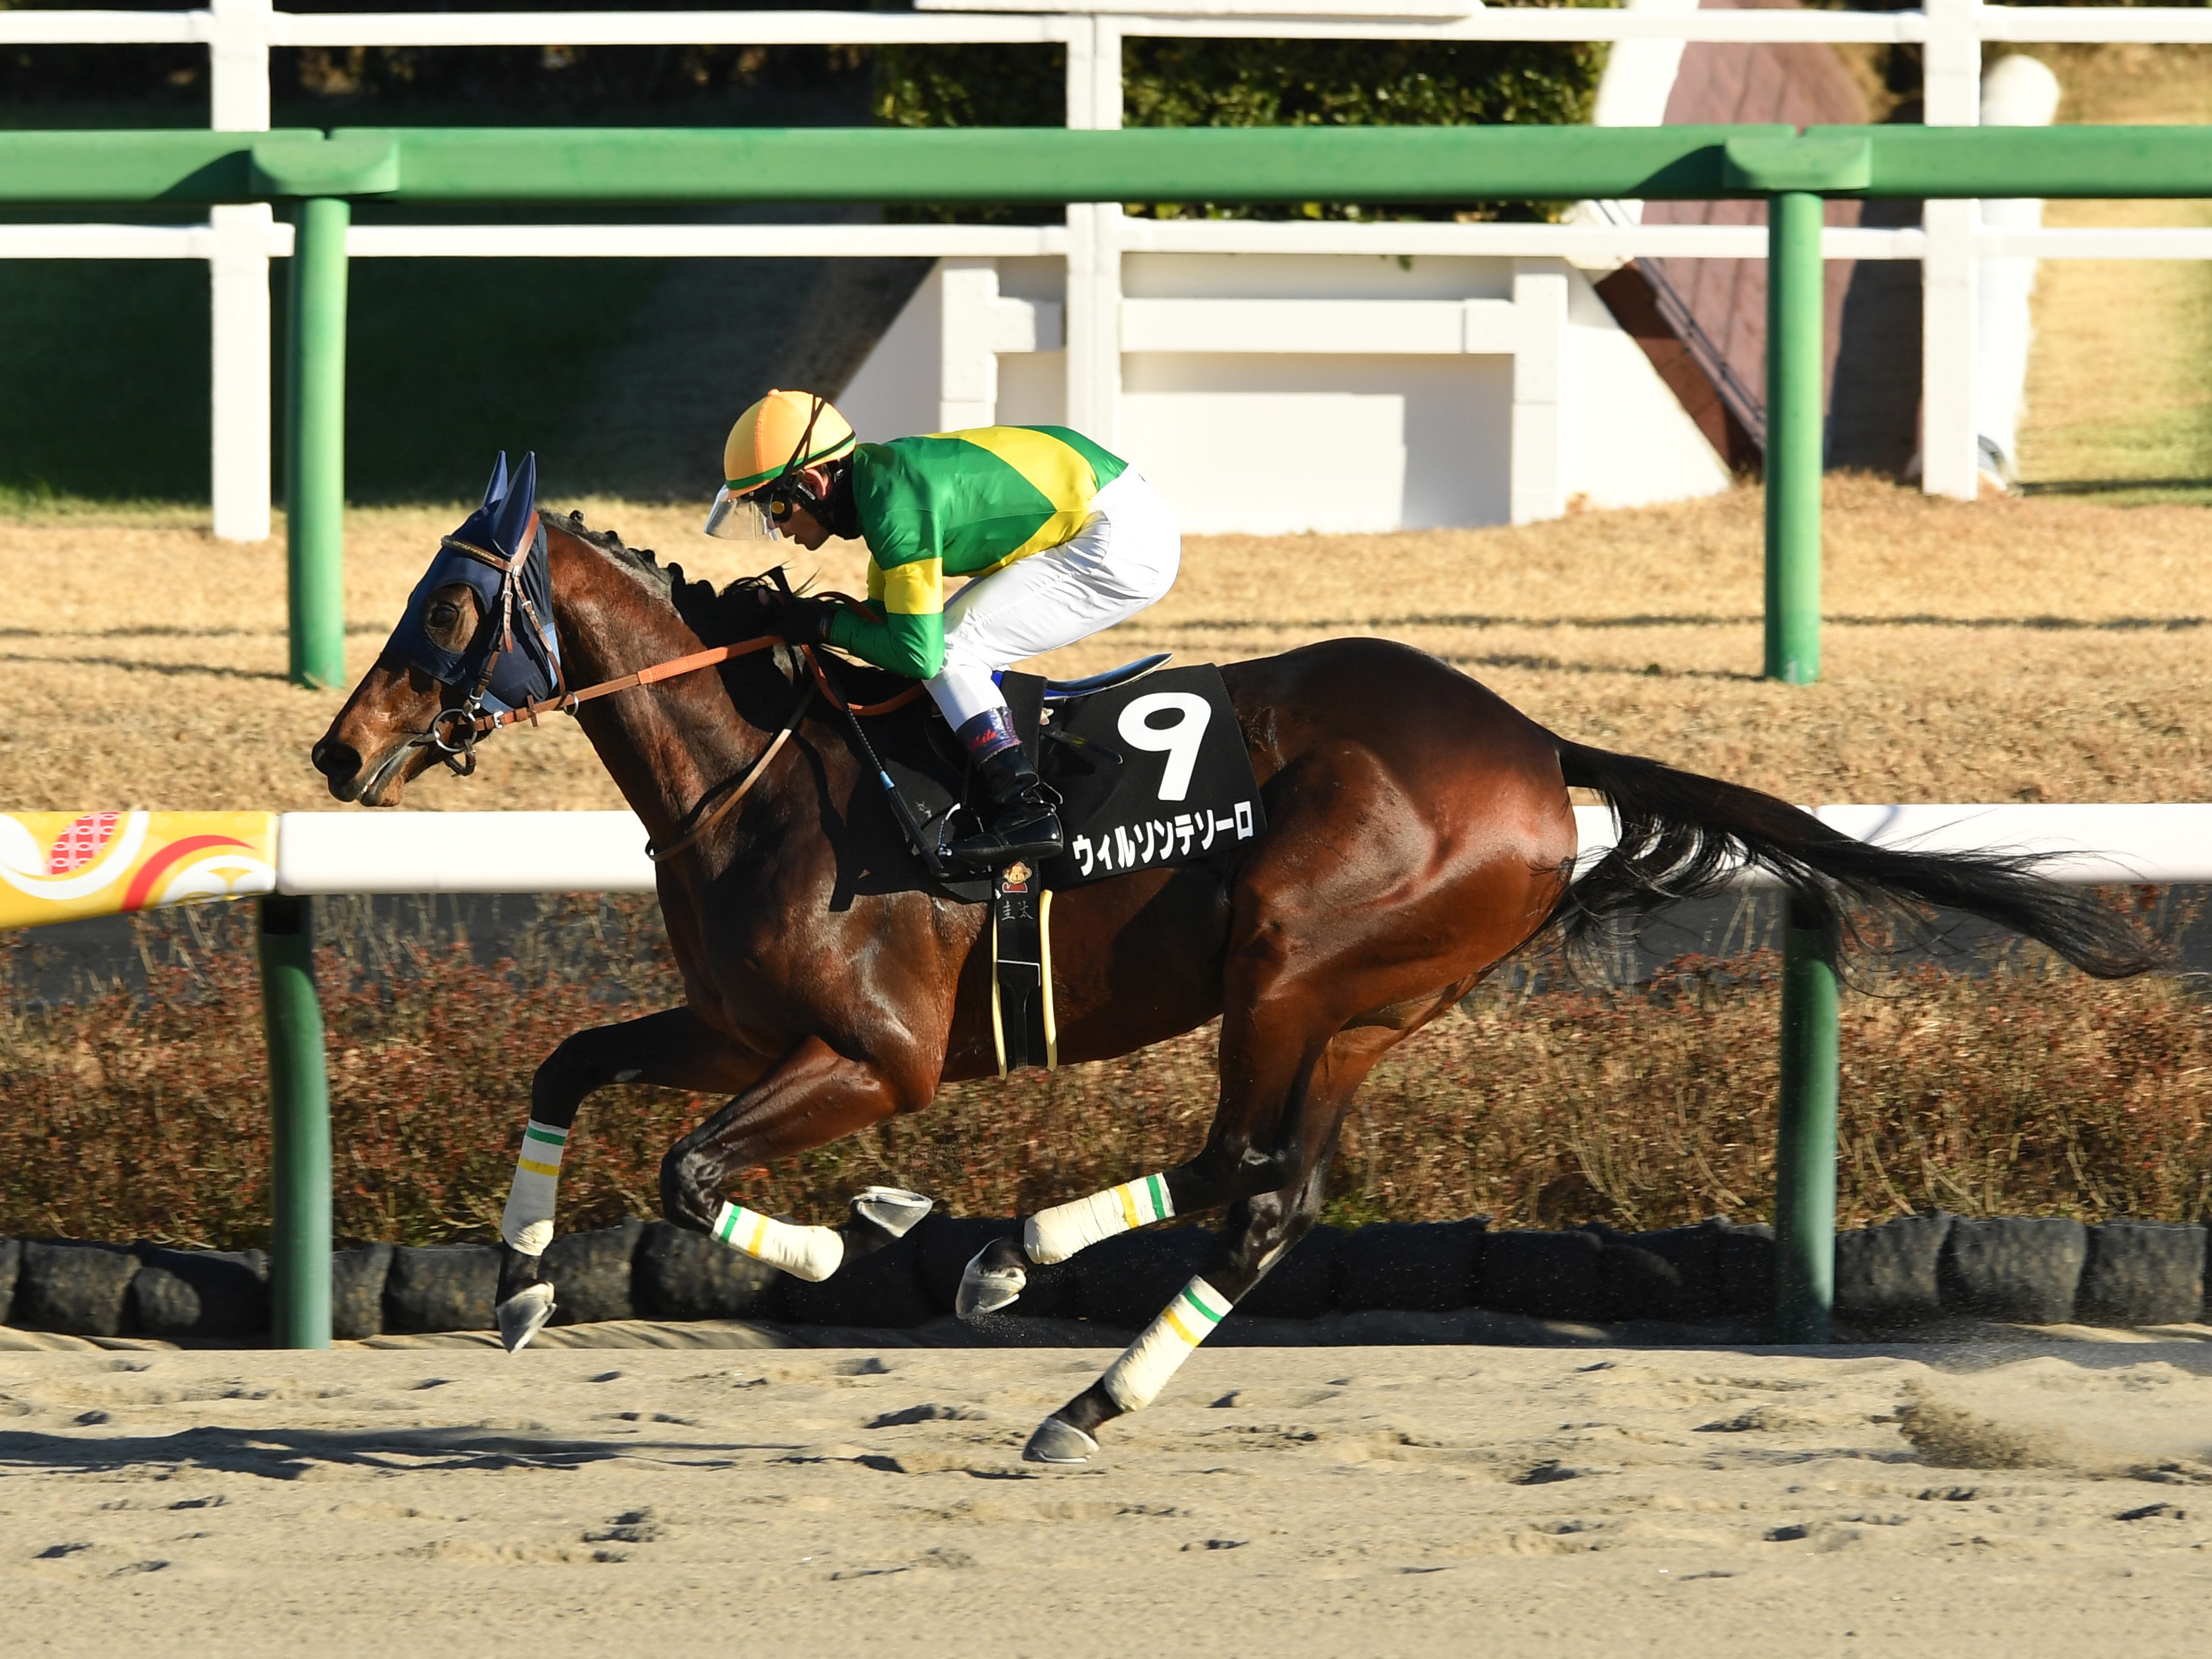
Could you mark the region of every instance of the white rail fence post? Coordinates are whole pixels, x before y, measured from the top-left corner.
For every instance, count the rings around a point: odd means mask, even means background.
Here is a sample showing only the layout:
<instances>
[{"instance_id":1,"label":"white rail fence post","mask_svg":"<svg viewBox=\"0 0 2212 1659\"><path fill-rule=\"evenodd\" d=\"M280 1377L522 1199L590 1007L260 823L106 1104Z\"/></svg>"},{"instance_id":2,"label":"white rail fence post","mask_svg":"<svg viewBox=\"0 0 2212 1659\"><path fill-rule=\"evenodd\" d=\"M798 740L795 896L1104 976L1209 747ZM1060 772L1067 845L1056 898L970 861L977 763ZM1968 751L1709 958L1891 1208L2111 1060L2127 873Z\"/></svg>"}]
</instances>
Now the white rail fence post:
<instances>
[{"instance_id":1,"label":"white rail fence post","mask_svg":"<svg viewBox=\"0 0 2212 1659\"><path fill-rule=\"evenodd\" d=\"M940 377L938 430L951 431L995 424L999 369L991 337L993 313L1000 290L996 260L953 258L939 261Z\"/></svg>"},{"instance_id":2,"label":"white rail fence post","mask_svg":"<svg viewBox=\"0 0 2212 1659\"><path fill-rule=\"evenodd\" d=\"M1109 448L1118 443L1121 392L1121 208L1119 203L1070 204L1066 209L1068 235L1066 282L1066 421ZM1073 130L1112 131L1122 125L1122 31L1113 19L1093 15L1071 17L1066 50L1066 126Z\"/></svg>"},{"instance_id":3,"label":"white rail fence post","mask_svg":"<svg viewBox=\"0 0 2212 1659\"><path fill-rule=\"evenodd\" d=\"M210 262L211 320L210 407L210 493L214 535L222 539L258 543L271 534L272 464L272 371L269 256L273 216L268 204L216 206L210 213L214 246ZM212 0L210 54L211 128L222 131L263 131L270 127L269 46L275 26L272 0Z\"/></svg>"},{"instance_id":4,"label":"white rail fence post","mask_svg":"<svg viewBox=\"0 0 2212 1659\"><path fill-rule=\"evenodd\" d=\"M2039 198L1982 200L1977 284L1977 356L1974 399L1978 465L2008 488L2018 481L2018 434L2033 336L2032 304L2039 264L2033 257L1993 254L1985 245L1990 233L2040 229L2044 204ZM1983 78L1983 125L2041 127L2053 121L2063 93L2057 77L2046 65L2030 57L2016 55L1996 60Z\"/></svg>"},{"instance_id":5,"label":"white rail fence post","mask_svg":"<svg viewBox=\"0 0 2212 1659\"><path fill-rule=\"evenodd\" d=\"M1978 453L1973 392L1976 362L1978 203L1968 200L1930 200L1924 204L1923 317L1921 457L1923 489L1929 494L1972 501L1978 491ZM1924 122L1930 125L1972 125L1979 124L1982 6L1979 0L1926 0L1927 38L1924 48Z\"/></svg>"},{"instance_id":6,"label":"white rail fence post","mask_svg":"<svg viewBox=\"0 0 2212 1659\"><path fill-rule=\"evenodd\" d=\"M211 313L211 493L213 533L220 539L258 543L271 534L272 462L271 313L269 250L275 222L266 203L214 207L210 213L214 245L210 262Z\"/></svg>"},{"instance_id":7,"label":"white rail fence post","mask_svg":"<svg viewBox=\"0 0 2212 1659\"><path fill-rule=\"evenodd\" d=\"M1559 517L1565 512L1566 423L1565 407L1568 274L1564 260L1522 258L1515 263L1512 399L1509 465L1510 521L1517 526Z\"/></svg>"}]
</instances>

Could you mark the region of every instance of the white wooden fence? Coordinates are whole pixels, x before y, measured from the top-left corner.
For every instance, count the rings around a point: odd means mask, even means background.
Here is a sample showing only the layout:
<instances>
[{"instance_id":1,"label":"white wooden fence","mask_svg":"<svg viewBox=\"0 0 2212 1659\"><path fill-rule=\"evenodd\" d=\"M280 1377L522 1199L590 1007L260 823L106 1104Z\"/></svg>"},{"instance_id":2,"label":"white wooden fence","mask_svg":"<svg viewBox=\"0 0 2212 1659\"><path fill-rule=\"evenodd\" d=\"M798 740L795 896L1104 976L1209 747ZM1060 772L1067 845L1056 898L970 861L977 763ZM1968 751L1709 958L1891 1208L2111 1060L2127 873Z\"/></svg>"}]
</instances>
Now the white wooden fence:
<instances>
[{"instance_id":1,"label":"white wooden fence","mask_svg":"<svg viewBox=\"0 0 2212 1659\"><path fill-rule=\"evenodd\" d=\"M274 46L1060 42L1066 49L1066 125L1081 129L1117 128L1122 113L1121 40L1131 36L1532 41L1875 42L1920 44L1924 51L1928 123L1976 125L1984 42L2212 43L2212 10L1984 5L1975 0L1929 0L1919 12L1683 10L1664 0L1623 9L1481 9L1479 0L922 0L916 13L705 11L297 15L276 10L269 0L216 0L205 11L0 10L0 45L204 43L210 52L212 127L223 131L269 126L268 52ZM1123 253L1176 252L1470 256L1544 261L1646 257L1764 258L1765 232L1735 228L1130 221L1113 204L1068 204L1064 226L1028 229L922 226L356 227L348 243L355 257L1048 257L1066 262L1060 331L996 333L988 316L969 355L1066 346L1065 419L1111 444L1121 423L1122 352L1174 324L1122 296ZM212 489L216 535L258 541L270 528L269 259L289 254L289 234L263 204L216 208L204 227L0 226L0 258L206 258L213 275ZM1929 202L1920 230L1828 230L1823 246L1831 258L1921 259L1926 270L1923 402L1924 489L1970 499L1978 488L1974 388L1977 261L1991 257L2212 258L2212 230L1985 230L1972 202ZM1557 464L1541 476L1543 399L1531 396L1526 434L1517 394L1512 494L1516 520L1559 510ZM1505 332L1458 349L1552 349L1539 330ZM1384 340L1422 324L1411 316L1364 320ZM946 360L945 401L958 404L956 382L978 368Z\"/></svg>"}]
</instances>

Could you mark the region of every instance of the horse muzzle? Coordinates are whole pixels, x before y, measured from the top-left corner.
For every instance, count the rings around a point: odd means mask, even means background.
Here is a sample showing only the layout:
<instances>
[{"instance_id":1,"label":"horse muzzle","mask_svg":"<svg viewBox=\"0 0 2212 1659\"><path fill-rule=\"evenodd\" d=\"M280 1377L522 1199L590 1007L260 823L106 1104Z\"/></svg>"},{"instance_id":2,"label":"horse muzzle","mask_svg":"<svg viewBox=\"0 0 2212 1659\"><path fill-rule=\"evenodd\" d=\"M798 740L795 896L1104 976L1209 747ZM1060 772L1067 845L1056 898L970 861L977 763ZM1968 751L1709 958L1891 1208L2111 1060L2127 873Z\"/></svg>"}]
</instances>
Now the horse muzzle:
<instances>
[{"instance_id":1,"label":"horse muzzle","mask_svg":"<svg viewBox=\"0 0 2212 1659\"><path fill-rule=\"evenodd\" d=\"M342 801L352 801L360 795L362 758L354 745L326 736L315 744L310 752L311 765L325 776L331 795Z\"/></svg>"},{"instance_id":2,"label":"horse muzzle","mask_svg":"<svg viewBox=\"0 0 2212 1659\"><path fill-rule=\"evenodd\" d=\"M339 739L325 738L311 750L311 763L325 775L331 794L339 800L356 802L371 807L398 805L404 784L432 762L434 753L415 737L397 743L370 766L356 746Z\"/></svg>"}]
</instances>

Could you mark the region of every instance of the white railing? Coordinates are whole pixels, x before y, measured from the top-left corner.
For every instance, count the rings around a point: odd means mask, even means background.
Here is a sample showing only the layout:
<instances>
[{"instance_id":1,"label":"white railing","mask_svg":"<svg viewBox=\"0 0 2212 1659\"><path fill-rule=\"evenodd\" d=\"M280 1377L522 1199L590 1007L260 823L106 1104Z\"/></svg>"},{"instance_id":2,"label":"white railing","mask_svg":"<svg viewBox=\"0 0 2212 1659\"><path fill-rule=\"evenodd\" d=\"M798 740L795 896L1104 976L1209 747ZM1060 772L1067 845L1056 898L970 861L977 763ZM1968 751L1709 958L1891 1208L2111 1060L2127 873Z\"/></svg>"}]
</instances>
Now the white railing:
<instances>
[{"instance_id":1,"label":"white railing","mask_svg":"<svg viewBox=\"0 0 2212 1659\"><path fill-rule=\"evenodd\" d=\"M276 890L291 895L654 890L654 866L643 853L647 832L628 811L549 812L384 812L356 811L283 813L277 816ZM2081 884L2212 883L2212 804L1994 805L1834 805L1813 809L1829 827L1877 844L1923 851L2029 853L2057 855L2043 872L2057 880ZM1581 867L1588 867L1614 840L1613 814L1605 806L1576 807Z\"/></svg>"},{"instance_id":2,"label":"white railing","mask_svg":"<svg viewBox=\"0 0 2212 1659\"><path fill-rule=\"evenodd\" d=\"M1684 10L1665 0L1623 10L1483 9L1473 0L1180 0L1146 9L1120 0L919 0L915 13L705 11L292 15L260 0L216 0L210 10L0 10L0 45L204 43L210 52L211 125L218 131L264 131L270 123L269 51L275 46L981 43L1060 43L1066 48L1066 125L1084 130L1119 127L1122 106L1121 41L1132 36L1549 42L1899 43L1923 46L1928 123L1977 125L1984 42L2212 43L2212 9L1983 5L1977 0L1929 0L1920 12ZM1563 260L1765 257L1764 232L1732 227L1132 222L1113 204L1068 204L1065 226L1029 229L924 226L359 226L348 247L357 257L1052 257L1066 260L1066 420L1111 442L1119 426L1123 335L1122 253L1164 251L1431 254ZM213 498L217 536L256 541L269 533L270 488L268 259L288 255L290 233L261 204L214 209L205 227L0 226L0 258L206 258L213 275ZM1984 230L1972 202L1929 202L1920 230L1828 230L1823 247L1830 258L1920 259L1924 269L1923 486L1931 493L1972 498L1979 470L1973 400L1977 262L1986 258L2212 258L2212 229Z\"/></svg>"}]
</instances>

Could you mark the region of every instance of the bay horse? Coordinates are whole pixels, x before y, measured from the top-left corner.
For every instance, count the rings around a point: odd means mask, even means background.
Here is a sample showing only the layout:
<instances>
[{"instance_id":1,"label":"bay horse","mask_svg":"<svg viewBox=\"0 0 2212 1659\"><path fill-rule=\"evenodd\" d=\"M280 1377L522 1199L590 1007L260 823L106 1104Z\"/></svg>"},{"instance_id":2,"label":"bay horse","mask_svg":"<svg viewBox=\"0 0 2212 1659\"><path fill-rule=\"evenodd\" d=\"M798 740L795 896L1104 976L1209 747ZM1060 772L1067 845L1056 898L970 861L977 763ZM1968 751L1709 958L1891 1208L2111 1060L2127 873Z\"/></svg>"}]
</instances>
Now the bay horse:
<instances>
[{"instance_id":1,"label":"bay horse","mask_svg":"<svg viewBox=\"0 0 2212 1659\"><path fill-rule=\"evenodd\" d=\"M1060 1059L1071 1063L1115 1057L1220 1018L1218 1108L1203 1147L1176 1168L1033 1215L969 1266L962 1311L1003 1307L1020 1294L1027 1269L1134 1225L1226 1206L1209 1267L1110 1370L1041 1424L1025 1453L1040 1462L1083 1462L1103 1422L1148 1403L1183 1356L1314 1223L1346 1108L1370 1068L1516 951L1721 890L1748 864L1779 882L1834 958L1853 910L1869 905L1954 908L2031 936L2093 975L2117 978L2157 965L2133 927L2094 898L2039 878L2032 859L1883 849L1848 838L1771 795L1560 738L1454 668L1404 644L1341 638L1222 669L1265 808L1266 829L1229 860L1133 872L1057 894L1051 915ZM995 1075L985 906L928 890L845 717L809 689L811 663L775 637L777 589L761 576L715 590L568 517L542 519L552 625L568 684L611 682L721 644L737 653L715 666L568 707L659 848L658 890L684 1004L573 1035L534 1073L532 1118L565 1134L586 1097L616 1081L729 1095L728 1103L666 1154L659 1189L671 1223L730 1237L727 1178L929 1104L943 1083ZM312 752L337 799L392 807L470 714L462 678L442 684L389 644ZM837 1228L787 1228L828 1248L786 1262L814 1277L905 1229L921 1212L875 1188ZM410 617L457 662L503 622L466 582L417 589ZM1618 817L1619 842L1578 878L1571 787L1597 792ZM500 1304L550 1303L536 1255L503 1249ZM866 722L878 749L917 740L933 713L925 699ZM843 668L846 683L880 695L911 683ZM743 800L717 818L702 810L743 775Z\"/></svg>"}]
</instances>

